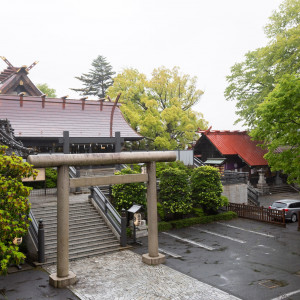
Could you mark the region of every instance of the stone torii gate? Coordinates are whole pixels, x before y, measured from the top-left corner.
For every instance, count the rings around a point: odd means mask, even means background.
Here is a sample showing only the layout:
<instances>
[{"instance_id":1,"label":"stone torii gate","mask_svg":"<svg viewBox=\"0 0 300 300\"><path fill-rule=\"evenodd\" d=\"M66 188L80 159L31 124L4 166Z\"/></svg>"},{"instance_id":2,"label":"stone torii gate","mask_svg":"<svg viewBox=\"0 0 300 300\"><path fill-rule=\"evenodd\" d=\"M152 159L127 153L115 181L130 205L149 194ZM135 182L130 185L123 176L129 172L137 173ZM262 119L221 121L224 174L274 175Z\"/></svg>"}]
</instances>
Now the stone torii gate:
<instances>
[{"instance_id":1,"label":"stone torii gate","mask_svg":"<svg viewBox=\"0 0 300 300\"><path fill-rule=\"evenodd\" d=\"M165 256L158 252L157 204L156 175L156 162L168 162L176 160L176 153L169 151L160 151L156 152L133 152L94 154L70 154L32 155L28 157L27 161L35 167L57 167L58 171L57 186L57 272L49 276L49 283L55 287L61 288L76 283L76 275L69 270L69 191L70 187L79 187L95 185L128 183L135 182L148 182L147 189L147 204L148 226L148 253L142 256L142 261L147 264L152 265L156 265L165 262ZM141 163L146 163L147 167L147 174L134 174L113 176L97 177L89 177L69 179L69 166L103 165L112 164L123 164Z\"/></svg>"}]
</instances>

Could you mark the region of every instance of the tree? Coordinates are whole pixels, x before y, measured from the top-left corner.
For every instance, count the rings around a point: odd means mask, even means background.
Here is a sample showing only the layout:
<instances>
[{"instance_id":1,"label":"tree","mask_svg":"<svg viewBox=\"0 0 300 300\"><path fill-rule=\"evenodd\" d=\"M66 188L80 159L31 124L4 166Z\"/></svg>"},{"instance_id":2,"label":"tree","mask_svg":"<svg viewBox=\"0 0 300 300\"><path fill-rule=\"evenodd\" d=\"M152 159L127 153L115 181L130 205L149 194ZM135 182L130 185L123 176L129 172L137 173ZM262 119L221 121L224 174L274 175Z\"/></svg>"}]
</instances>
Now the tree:
<instances>
[{"instance_id":1,"label":"tree","mask_svg":"<svg viewBox=\"0 0 300 300\"><path fill-rule=\"evenodd\" d=\"M192 208L192 202L190 196L190 191L189 178L188 173L183 170L178 169L174 168L169 168L162 171L160 179L159 187L160 185L159 199L166 213L171 214L180 215L189 213Z\"/></svg>"},{"instance_id":2,"label":"tree","mask_svg":"<svg viewBox=\"0 0 300 300\"><path fill-rule=\"evenodd\" d=\"M246 53L244 62L236 63L231 69L231 74L226 78L229 84L225 91L225 96L227 100L236 100L237 114L239 117L237 121L242 121L251 128L253 128L257 116L256 111L257 108L274 88L276 84L284 74L299 73L300 69L300 61L299 57L300 53L300 0L285 0L279 7L279 11L275 11L269 19L269 23L265 27L265 33L269 40L268 45Z\"/></svg>"},{"instance_id":3,"label":"tree","mask_svg":"<svg viewBox=\"0 0 300 300\"><path fill-rule=\"evenodd\" d=\"M202 114L196 112L191 109L199 100L203 92L196 88L196 77L191 77L188 75L179 73L179 68L175 66L172 70L162 67L153 71L151 79L148 80L146 76L140 73L135 69L126 69L114 78L114 84L108 89L107 93L111 98L115 98L121 91L121 100L123 104L121 107L122 113L133 128L146 138L145 145L141 146L150 149L183 149L196 138L195 131L199 128L207 128L207 123L203 118Z\"/></svg>"},{"instance_id":4,"label":"tree","mask_svg":"<svg viewBox=\"0 0 300 300\"><path fill-rule=\"evenodd\" d=\"M300 184L300 97L300 79L299 75L284 75L263 103L259 105L256 111L257 118L254 124L256 128L249 133L254 139L263 141L262 147L267 148L268 152L265 156L272 170L277 171L281 170L288 175L288 180L290 183L294 182Z\"/></svg>"},{"instance_id":5,"label":"tree","mask_svg":"<svg viewBox=\"0 0 300 300\"><path fill-rule=\"evenodd\" d=\"M191 187L192 199L194 203L202 208L204 212L209 213L217 213L218 208L225 205L224 199L221 195L223 189L222 187L220 174L217 168L209 166L202 166L193 170L193 173L191 177Z\"/></svg>"},{"instance_id":6,"label":"tree","mask_svg":"<svg viewBox=\"0 0 300 300\"><path fill-rule=\"evenodd\" d=\"M49 87L48 84L44 83L40 84L38 84L36 85L38 89L48 97L51 98L55 98L57 97L56 92L56 90Z\"/></svg>"},{"instance_id":7,"label":"tree","mask_svg":"<svg viewBox=\"0 0 300 300\"><path fill-rule=\"evenodd\" d=\"M37 173L28 163L24 163L21 157L18 157L14 154L10 156L6 155L5 156L6 146L0 146L0 265L0 274L6 274L9 264L20 264L25 259L25 255L19 251L19 247L13 242L15 238L20 238L26 234L29 226L29 217L30 205L28 201L28 197L32 188L26 187L22 184L22 178L31 176L32 174L35 178Z\"/></svg>"},{"instance_id":8,"label":"tree","mask_svg":"<svg viewBox=\"0 0 300 300\"><path fill-rule=\"evenodd\" d=\"M80 76L75 78L81 81L84 87L79 89L74 88L70 89L78 92L82 95L90 95L97 96L100 98L104 98L107 89L114 83L112 78L115 73L112 69L112 66L107 62L105 57L99 55L92 63L92 69L88 73L84 73Z\"/></svg>"},{"instance_id":9,"label":"tree","mask_svg":"<svg viewBox=\"0 0 300 300\"><path fill-rule=\"evenodd\" d=\"M128 210L134 203L142 205L145 209L146 205L146 188L145 183L141 182L137 182L139 183L117 184L113 185L112 188L113 203L115 207L120 213L122 209ZM115 173L116 175L133 174L138 174L139 172L131 170L130 168L127 168Z\"/></svg>"}]
</instances>

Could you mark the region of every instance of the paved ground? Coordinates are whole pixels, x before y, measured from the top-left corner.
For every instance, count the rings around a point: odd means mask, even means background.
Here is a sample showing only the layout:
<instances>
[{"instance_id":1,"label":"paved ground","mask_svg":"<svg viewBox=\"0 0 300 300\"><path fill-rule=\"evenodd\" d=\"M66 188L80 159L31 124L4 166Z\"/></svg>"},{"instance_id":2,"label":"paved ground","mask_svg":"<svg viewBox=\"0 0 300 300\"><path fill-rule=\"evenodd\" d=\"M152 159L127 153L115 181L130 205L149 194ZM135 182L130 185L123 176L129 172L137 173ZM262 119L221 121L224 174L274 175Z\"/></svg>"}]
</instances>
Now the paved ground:
<instances>
[{"instance_id":1,"label":"paved ground","mask_svg":"<svg viewBox=\"0 0 300 300\"><path fill-rule=\"evenodd\" d=\"M268 207L275 201L283 199L296 199L300 200L300 194L298 193L279 193L277 194L273 194L262 196L259 197L260 205L266 207Z\"/></svg>"},{"instance_id":2,"label":"paved ground","mask_svg":"<svg viewBox=\"0 0 300 300\"><path fill-rule=\"evenodd\" d=\"M165 265L201 281L223 290L244 300L263 299L278 299L300 299L300 265L299 261L300 251L300 234L297 230L297 224L288 223L286 228L244 219L218 222L177 230L172 230L168 232L159 234L159 243L161 251L167 253L168 260ZM142 238L144 246L135 248L135 253L145 253L148 239ZM295 293L287 298L282 296L290 293Z\"/></svg>"},{"instance_id":3,"label":"paved ground","mask_svg":"<svg viewBox=\"0 0 300 300\"><path fill-rule=\"evenodd\" d=\"M128 250L104 256L89 258L72 262L71 261L70 268L78 277L78 283L70 288L80 299L87 300L91 300L120 299L125 300L166 299L179 300L183 299L192 300L200 299L207 300L237 300L239 299L229 294L181 273L164 265L154 266L149 266L141 262L141 256L131 251ZM55 272L55 265L46 269L50 272Z\"/></svg>"},{"instance_id":4,"label":"paved ground","mask_svg":"<svg viewBox=\"0 0 300 300\"><path fill-rule=\"evenodd\" d=\"M194 299L213 300L224 299L265 300L300 299L299 281L300 277L300 266L299 262L300 250L300 232L296 231L297 224L288 224L286 229L272 225L241 219L198 226L193 228L170 231L166 233L160 233L160 244L161 252L166 252L167 256L166 265L154 266L148 266L142 263L140 253L146 253L147 239L143 240L144 246L135 248L135 253L129 251L75 261L70 263L70 269L76 273L79 280L76 285L70 287L71 291L67 289L55 289L48 285L48 274L40 269L33 269L0 277L0 299L24 299L78 299L91 300L102 299ZM56 201L55 197L47 197L31 200L52 205ZM267 196L263 200L264 206L270 205L276 198ZM86 200L87 195L80 195L69 200L78 201ZM55 272L55 265L48 268L49 273ZM289 198L284 195L279 195L280 199Z\"/></svg>"},{"instance_id":5,"label":"paved ground","mask_svg":"<svg viewBox=\"0 0 300 300\"><path fill-rule=\"evenodd\" d=\"M44 270L39 268L33 268L30 266L26 265L23 271L12 270L15 268L10 268L11 273L6 276L0 276L0 300L44 300L48 299L67 300L75 300L80 299L72 293L69 289L57 289L49 285L49 277L48 273Z\"/></svg>"}]
</instances>

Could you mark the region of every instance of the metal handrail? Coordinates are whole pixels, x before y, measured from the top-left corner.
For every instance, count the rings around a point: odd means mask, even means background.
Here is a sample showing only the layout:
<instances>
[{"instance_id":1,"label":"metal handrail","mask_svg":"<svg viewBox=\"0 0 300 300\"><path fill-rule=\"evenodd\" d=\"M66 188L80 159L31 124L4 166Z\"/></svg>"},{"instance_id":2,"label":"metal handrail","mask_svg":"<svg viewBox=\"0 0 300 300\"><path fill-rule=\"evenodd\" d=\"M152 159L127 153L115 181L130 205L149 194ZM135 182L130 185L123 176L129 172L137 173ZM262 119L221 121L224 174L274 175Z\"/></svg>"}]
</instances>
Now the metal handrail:
<instances>
[{"instance_id":1,"label":"metal handrail","mask_svg":"<svg viewBox=\"0 0 300 300\"><path fill-rule=\"evenodd\" d=\"M194 157L194 165L197 167L201 166L205 166L205 163L201 161L201 160L196 157Z\"/></svg>"},{"instance_id":2,"label":"metal handrail","mask_svg":"<svg viewBox=\"0 0 300 300\"><path fill-rule=\"evenodd\" d=\"M110 202L103 193L98 187L95 186L90 188L91 190L91 195L95 202L101 210L105 215L115 229L119 235L122 235L121 228L121 217L119 214Z\"/></svg>"},{"instance_id":3,"label":"metal handrail","mask_svg":"<svg viewBox=\"0 0 300 300\"><path fill-rule=\"evenodd\" d=\"M248 184L247 187L247 195L258 207L260 204L260 203L258 199L259 199L259 192L253 188L253 187Z\"/></svg>"},{"instance_id":4,"label":"metal handrail","mask_svg":"<svg viewBox=\"0 0 300 300\"><path fill-rule=\"evenodd\" d=\"M71 178L77 178L77 172L75 167L71 166L69 166L69 174Z\"/></svg>"},{"instance_id":5,"label":"metal handrail","mask_svg":"<svg viewBox=\"0 0 300 300\"><path fill-rule=\"evenodd\" d=\"M38 247L38 224L31 210L29 213L29 217L31 220L29 230L31 234L33 241L37 249Z\"/></svg>"}]
</instances>

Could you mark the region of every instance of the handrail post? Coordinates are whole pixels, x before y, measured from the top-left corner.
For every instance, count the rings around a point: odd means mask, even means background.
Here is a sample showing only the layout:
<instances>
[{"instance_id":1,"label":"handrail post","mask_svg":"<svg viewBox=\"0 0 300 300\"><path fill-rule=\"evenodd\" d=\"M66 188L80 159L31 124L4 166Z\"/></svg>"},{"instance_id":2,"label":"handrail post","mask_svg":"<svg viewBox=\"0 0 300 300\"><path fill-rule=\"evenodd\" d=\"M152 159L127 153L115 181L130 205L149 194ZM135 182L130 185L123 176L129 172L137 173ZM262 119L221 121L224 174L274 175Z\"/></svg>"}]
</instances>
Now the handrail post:
<instances>
[{"instance_id":1,"label":"handrail post","mask_svg":"<svg viewBox=\"0 0 300 300\"><path fill-rule=\"evenodd\" d=\"M43 220L41 219L39 220L38 233L38 262L40 263L44 263L45 261L45 251L44 234L44 229Z\"/></svg>"},{"instance_id":2,"label":"handrail post","mask_svg":"<svg viewBox=\"0 0 300 300\"><path fill-rule=\"evenodd\" d=\"M127 244L127 233L126 228L127 220L126 215L126 211L123 207L121 214L121 230L120 243L121 247L125 247Z\"/></svg>"}]
</instances>

